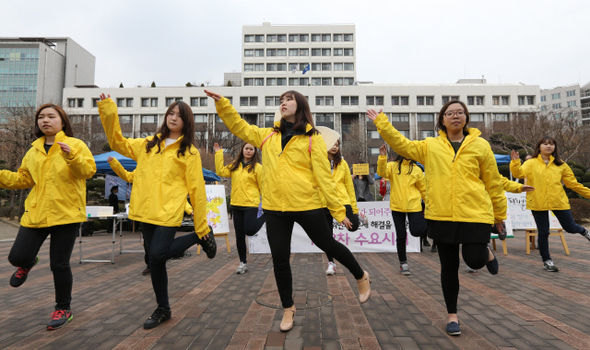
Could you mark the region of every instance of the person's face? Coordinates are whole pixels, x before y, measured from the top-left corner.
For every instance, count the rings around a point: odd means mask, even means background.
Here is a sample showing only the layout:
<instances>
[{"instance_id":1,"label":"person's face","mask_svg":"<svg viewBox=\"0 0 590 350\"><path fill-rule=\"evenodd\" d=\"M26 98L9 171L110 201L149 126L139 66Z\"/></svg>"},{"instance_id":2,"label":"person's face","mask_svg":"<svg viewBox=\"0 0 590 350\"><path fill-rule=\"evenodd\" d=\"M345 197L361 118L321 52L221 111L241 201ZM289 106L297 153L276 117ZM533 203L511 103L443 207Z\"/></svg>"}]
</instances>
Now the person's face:
<instances>
[{"instance_id":1,"label":"person's face","mask_svg":"<svg viewBox=\"0 0 590 350\"><path fill-rule=\"evenodd\" d=\"M168 127L172 133L181 133L183 129L184 123L180 115L180 111L178 106L175 106L169 113L166 117L167 128Z\"/></svg>"},{"instance_id":2,"label":"person's face","mask_svg":"<svg viewBox=\"0 0 590 350\"><path fill-rule=\"evenodd\" d=\"M116 189L112 191L114 192L112 193L117 194L118 193L118 189Z\"/></svg>"},{"instance_id":3,"label":"person's face","mask_svg":"<svg viewBox=\"0 0 590 350\"><path fill-rule=\"evenodd\" d=\"M453 133L463 129L466 124L466 116L465 111L462 105L458 103L450 104L444 114L443 120L443 124L446 128L448 132Z\"/></svg>"},{"instance_id":4,"label":"person's face","mask_svg":"<svg viewBox=\"0 0 590 350\"><path fill-rule=\"evenodd\" d=\"M550 141L546 141L540 145L540 153L543 155L551 155L555 149L555 145Z\"/></svg>"},{"instance_id":5,"label":"person's face","mask_svg":"<svg viewBox=\"0 0 590 350\"><path fill-rule=\"evenodd\" d=\"M249 144L246 144L243 149L244 160L249 161L253 157L255 153L255 149L253 145Z\"/></svg>"},{"instance_id":6,"label":"person's face","mask_svg":"<svg viewBox=\"0 0 590 350\"><path fill-rule=\"evenodd\" d=\"M338 152L339 148L338 141L328 152L332 155L334 155Z\"/></svg>"},{"instance_id":7,"label":"person's face","mask_svg":"<svg viewBox=\"0 0 590 350\"><path fill-rule=\"evenodd\" d=\"M287 120L292 119L295 115L297 108L297 104L293 96L289 95L286 95L282 97L280 108L281 116Z\"/></svg>"},{"instance_id":8,"label":"person's face","mask_svg":"<svg viewBox=\"0 0 590 350\"><path fill-rule=\"evenodd\" d=\"M37 120L38 126L41 131L47 136L52 136L56 134L61 131L64 125L60 116L56 109L49 107L43 109L40 113Z\"/></svg>"}]
</instances>

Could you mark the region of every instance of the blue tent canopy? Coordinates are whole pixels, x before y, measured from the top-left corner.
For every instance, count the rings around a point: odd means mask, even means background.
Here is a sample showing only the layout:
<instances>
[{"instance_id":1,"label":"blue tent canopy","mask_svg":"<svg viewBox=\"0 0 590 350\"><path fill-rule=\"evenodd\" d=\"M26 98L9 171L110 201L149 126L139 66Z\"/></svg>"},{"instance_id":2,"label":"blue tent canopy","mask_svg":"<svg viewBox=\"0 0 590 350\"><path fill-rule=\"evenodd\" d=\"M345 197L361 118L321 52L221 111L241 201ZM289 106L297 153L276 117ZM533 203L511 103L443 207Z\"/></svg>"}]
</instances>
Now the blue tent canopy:
<instances>
[{"instance_id":1,"label":"blue tent canopy","mask_svg":"<svg viewBox=\"0 0 590 350\"><path fill-rule=\"evenodd\" d=\"M97 174L101 174L116 175L107 162L107 158L110 156L118 160L127 171L134 171L137 165L137 162L114 151L109 152L94 156L95 161L97 169ZM204 178L206 182L220 181L220 177L215 173L207 169L203 168L203 172Z\"/></svg>"}]
</instances>

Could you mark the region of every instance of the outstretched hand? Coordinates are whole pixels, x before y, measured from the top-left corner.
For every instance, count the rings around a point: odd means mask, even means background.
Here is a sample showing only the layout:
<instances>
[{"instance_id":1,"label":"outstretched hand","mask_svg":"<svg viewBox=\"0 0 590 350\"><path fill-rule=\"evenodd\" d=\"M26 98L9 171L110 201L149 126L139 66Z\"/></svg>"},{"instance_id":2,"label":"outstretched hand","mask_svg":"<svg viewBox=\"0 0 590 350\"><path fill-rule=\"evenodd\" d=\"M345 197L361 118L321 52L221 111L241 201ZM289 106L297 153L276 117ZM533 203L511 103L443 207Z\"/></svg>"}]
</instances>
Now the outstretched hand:
<instances>
[{"instance_id":1,"label":"outstretched hand","mask_svg":"<svg viewBox=\"0 0 590 350\"><path fill-rule=\"evenodd\" d=\"M519 154L514 150L512 150L511 153L511 160L516 160L520 159Z\"/></svg>"},{"instance_id":2,"label":"outstretched hand","mask_svg":"<svg viewBox=\"0 0 590 350\"><path fill-rule=\"evenodd\" d=\"M69 154L71 152L71 148L66 144L62 142L57 142L61 149L65 154Z\"/></svg>"},{"instance_id":3,"label":"outstretched hand","mask_svg":"<svg viewBox=\"0 0 590 350\"><path fill-rule=\"evenodd\" d=\"M105 95L104 93L101 93L100 96L99 95L101 101L105 100L106 99L111 97L109 93L109 95Z\"/></svg>"},{"instance_id":4,"label":"outstretched hand","mask_svg":"<svg viewBox=\"0 0 590 350\"><path fill-rule=\"evenodd\" d=\"M214 151L216 152L222 150L222 146L221 148L220 146L218 143L214 143Z\"/></svg>"},{"instance_id":5,"label":"outstretched hand","mask_svg":"<svg viewBox=\"0 0 590 350\"><path fill-rule=\"evenodd\" d=\"M382 156L387 156L387 147L385 144L383 145L379 148L380 154Z\"/></svg>"},{"instance_id":6,"label":"outstretched hand","mask_svg":"<svg viewBox=\"0 0 590 350\"><path fill-rule=\"evenodd\" d=\"M111 162L114 158L111 156L110 155L107 159L107 162L110 163L111 163Z\"/></svg>"},{"instance_id":7,"label":"outstretched hand","mask_svg":"<svg viewBox=\"0 0 590 350\"><path fill-rule=\"evenodd\" d=\"M209 97L213 98L216 102L220 100L220 99L224 97L220 94L215 93L211 91L205 89L204 91L208 97Z\"/></svg>"},{"instance_id":8,"label":"outstretched hand","mask_svg":"<svg viewBox=\"0 0 590 350\"><path fill-rule=\"evenodd\" d=\"M376 110L372 109L368 109L366 114L369 119L373 121L375 120L378 115L382 113L383 109L381 109L378 113Z\"/></svg>"},{"instance_id":9,"label":"outstretched hand","mask_svg":"<svg viewBox=\"0 0 590 350\"><path fill-rule=\"evenodd\" d=\"M527 192L534 191L535 188L532 186L527 185L523 185L522 190L523 192Z\"/></svg>"}]
</instances>

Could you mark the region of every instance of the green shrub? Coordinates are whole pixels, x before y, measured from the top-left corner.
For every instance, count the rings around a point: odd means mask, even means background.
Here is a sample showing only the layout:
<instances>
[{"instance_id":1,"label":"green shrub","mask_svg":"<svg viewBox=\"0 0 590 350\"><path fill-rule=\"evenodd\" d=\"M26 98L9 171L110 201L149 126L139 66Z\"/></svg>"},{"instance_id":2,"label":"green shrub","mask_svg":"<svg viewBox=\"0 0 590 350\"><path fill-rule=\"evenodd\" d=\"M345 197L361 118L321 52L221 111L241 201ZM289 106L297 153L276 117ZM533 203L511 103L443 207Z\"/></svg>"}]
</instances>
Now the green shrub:
<instances>
[{"instance_id":1,"label":"green shrub","mask_svg":"<svg viewBox=\"0 0 590 350\"><path fill-rule=\"evenodd\" d=\"M104 191L105 185L105 180L103 179L94 179L90 180L87 180L86 184L87 186L88 191L96 191L96 190L100 191Z\"/></svg>"},{"instance_id":2,"label":"green shrub","mask_svg":"<svg viewBox=\"0 0 590 350\"><path fill-rule=\"evenodd\" d=\"M510 169L508 164L506 164L498 166L498 169L499 173L505 177L510 178Z\"/></svg>"}]
</instances>

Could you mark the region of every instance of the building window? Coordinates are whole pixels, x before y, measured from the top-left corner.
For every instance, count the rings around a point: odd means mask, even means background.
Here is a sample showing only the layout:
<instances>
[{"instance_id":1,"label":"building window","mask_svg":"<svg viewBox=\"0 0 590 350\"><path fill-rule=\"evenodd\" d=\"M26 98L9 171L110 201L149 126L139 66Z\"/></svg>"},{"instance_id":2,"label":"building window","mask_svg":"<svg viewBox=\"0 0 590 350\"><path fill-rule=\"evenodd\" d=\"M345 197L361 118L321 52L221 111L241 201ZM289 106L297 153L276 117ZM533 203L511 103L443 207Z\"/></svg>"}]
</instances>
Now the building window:
<instances>
[{"instance_id":1,"label":"building window","mask_svg":"<svg viewBox=\"0 0 590 350\"><path fill-rule=\"evenodd\" d=\"M151 98L150 101L151 107L158 107L158 98Z\"/></svg>"},{"instance_id":2,"label":"building window","mask_svg":"<svg viewBox=\"0 0 590 350\"><path fill-rule=\"evenodd\" d=\"M279 106L280 104L280 97L278 96L266 96L265 99L265 106Z\"/></svg>"},{"instance_id":3,"label":"building window","mask_svg":"<svg viewBox=\"0 0 590 350\"><path fill-rule=\"evenodd\" d=\"M447 103L452 100L459 100L459 96L442 96L442 103L443 105Z\"/></svg>"},{"instance_id":4,"label":"building window","mask_svg":"<svg viewBox=\"0 0 590 350\"><path fill-rule=\"evenodd\" d=\"M297 49L289 49L289 56L298 56L299 54L299 50Z\"/></svg>"},{"instance_id":5,"label":"building window","mask_svg":"<svg viewBox=\"0 0 590 350\"><path fill-rule=\"evenodd\" d=\"M126 101L126 107L133 107L133 98L127 98Z\"/></svg>"},{"instance_id":6,"label":"building window","mask_svg":"<svg viewBox=\"0 0 590 350\"><path fill-rule=\"evenodd\" d=\"M276 78L267 78L266 81L266 86L275 86L277 85L276 80Z\"/></svg>"},{"instance_id":7,"label":"building window","mask_svg":"<svg viewBox=\"0 0 590 350\"><path fill-rule=\"evenodd\" d=\"M267 40L265 41L270 42L277 42L277 35L267 35Z\"/></svg>"},{"instance_id":8,"label":"building window","mask_svg":"<svg viewBox=\"0 0 590 350\"><path fill-rule=\"evenodd\" d=\"M278 63L277 66L277 71L286 71L287 69L287 64L285 63Z\"/></svg>"},{"instance_id":9,"label":"building window","mask_svg":"<svg viewBox=\"0 0 590 350\"><path fill-rule=\"evenodd\" d=\"M322 71L331 71L331 63L322 63Z\"/></svg>"},{"instance_id":10,"label":"building window","mask_svg":"<svg viewBox=\"0 0 590 350\"><path fill-rule=\"evenodd\" d=\"M470 113L469 116L470 122L484 122L484 114L482 113Z\"/></svg>"},{"instance_id":11,"label":"building window","mask_svg":"<svg viewBox=\"0 0 590 350\"><path fill-rule=\"evenodd\" d=\"M541 111L545 111L543 112L547 111L547 105L542 105L541 107Z\"/></svg>"},{"instance_id":12,"label":"building window","mask_svg":"<svg viewBox=\"0 0 590 350\"><path fill-rule=\"evenodd\" d=\"M328 113L324 114L320 113L316 113L316 125L320 126L324 126L328 127L332 129L334 128L334 114Z\"/></svg>"},{"instance_id":13,"label":"building window","mask_svg":"<svg viewBox=\"0 0 590 350\"><path fill-rule=\"evenodd\" d=\"M561 94L559 93L553 93L552 96L552 100L559 99L561 98Z\"/></svg>"},{"instance_id":14,"label":"building window","mask_svg":"<svg viewBox=\"0 0 590 350\"><path fill-rule=\"evenodd\" d=\"M344 49L340 48L335 48L333 51L333 55L336 56L343 56L344 54Z\"/></svg>"},{"instance_id":15,"label":"building window","mask_svg":"<svg viewBox=\"0 0 590 350\"><path fill-rule=\"evenodd\" d=\"M380 155L380 153L379 148L371 147L370 146L369 151L370 156L376 156Z\"/></svg>"},{"instance_id":16,"label":"building window","mask_svg":"<svg viewBox=\"0 0 590 350\"><path fill-rule=\"evenodd\" d=\"M266 71L276 71L277 69L277 64L275 63L267 63L266 66Z\"/></svg>"},{"instance_id":17,"label":"building window","mask_svg":"<svg viewBox=\"0 0 590 350\"><path fill-rule=\"evenodd\" d=\"M353 40L353 34L344 34L344 41L347 42L352 42Z\"/></svg>"},{"instance_id":18,"label":"building window","mask_svg":"<svg viewBox=\"0 0 590 350\"><path fill-rule=\"evenodd\" d=\"M245 35L244 38L244 42L248 43L253 42L254 42L254 35Z\"/></svg>"},{"instance_id":19,"label":"building window","mask_svg":"<svg viewBox=\"0 0 590 350\"><path fill-rule=\"evenodd\" d=\"M93 108L97 108L98 106L98 101L101 100L97 98L93 98L92 101L92 106Z\"/></svg>"},{"instance_id":20,"label":"building window","mask_svg":"<svg viewBox=\"0 0 590 350\"><path fill-rule=\"evenodd\" d=\"M311 42L320 42L321 40L321 35L319 34L312 34L311 37Z\"/></svg>"},{"instance_id":21,"label":"building window","mask_svg":"<svg viewBox=\"0 0 590 350\"><path fill-rule=\"evenodd\" d=\"M277 56L287 56L287 50L285 49L277 49Z\"/></svg>"},{"instance_id":22,"label":"building window","mask_svg":"<svg viewBox=\"0 0 590 350\"><path fill-rule=\"evenodd\" d=\"M312 63L311 68L312 71L320 71L321 69L321 64L319 63Z\"/></svg>"},{"instance_id":23,"label":"building window","mask_svg":"<svg viewBox=\"0 0 590 350\"><path fill-rule=\"evenodd\" d=\"M285 34L281 34L283 35L277 35L277 41L280 42L287 42L287 35Z\"/></svg>"},{"instance_id":24,"label":"building window","mask_svg":"<svg viewBox=\"0 0 590 350\"><path fill-rule=\"evenodd\" d=\"M289 37L289 42L299 42L299 35L295 34L290 34Z\"/></svg>"},{"instance_id":25,"label":"building window","mask_svg":"<svg viewBox=\"0 0 590 350\"><path fill-rule=\"evenodd\" d=\"M264 57L264 49L258 49L254 50L254 56L257 57Z\"/></svg>"},{"instance_id":26,"label":"building window","mask_svg":"<svg viewBox=\"0 0 590 350\"><path fill-rule=\"evenodd\" d=\"M492 99L493 105L509 105L509 96L493 96Z\"/></svg>"},{"instance_id":27,"label":"building window","mask_svg":"<svg viewBox=\"0 0 590 350\"><path fill-rule=\"evenodd\" d=\"M117 107L120 108L125 107L125 99L123 98L117 98Z\"/></svg>"},{"instance_id":28,"label":"building window","mask_svg":"<svg viewBox=\"0 0 590 350\"><path fill-rule=\"evenodd\" d=\"M172 98L168 97L167 99L166 97L166 107L168 107L174 102L174 98Z\"/></svg>"},{"instance_id":29,"label":"building window","mask_svg":"<svg viewBox=\"0 0 590 350\"><path fill-rule=\"evenodd\" d=\"M367 138L370 139L378 139L380 138L380 134L379 133L377 130L368 130L367 133Z\"/></svg>"},{"instance_id":30,"label":"building window","mask_svg":"<svg viewBox=\"0 0 590 350\"><path fill-rule=\"evenodd\" d=\"M315 101L315 105L318 106L333 106L334 104L334 97L332 96L316 96Z\"/></svg>"},{"instance_id":31,"label":"building window","mask_svg":"<svg viewBox=\"0 0 590 350\"><path fill-rule=\"evenodd\" d=\"M299 52L299 56L309 56L309 49L300 49Z\"/></svg>"},{"instance_id":32,"label":"building window","mask_svg":"<svg viewBox=\"0 0 590 350\"><path fill-rule=\"evenodd\" d=\"M191 97L190 99L190 103L191 107L198 107L198 103L199 99L198 97ZM245 79L245 81L247 80L249 79Z\"/></svg>"},{"instance_id":33,"label":"building window","mask_svg":"<svg viewBox=\"0 0 590 350\"><path fill-rule=\"evenodd\" d=\"M254 69L254 65L251 63L246 63L248 64L244 64L244 71L253 71Z\"/></svg>"},{"instance_id":34,"label":"building window","mask_svg":"<svg viewBox=\"0 0 590 350\"><path fill-rule=\"evenodd\" d=\"M366 104L369 105L373 105L380 106L384 105L384 97L382 96L367 96L366 99Z\"/></svg>"},{"instance_id":35,"label":"building window","mask_svg":"<svg viewBox=\"0 0 590 350\"><path fill-rule=\"evenodd\" d=\"M244 57L253 57L254 55L254 50L252 49L247 49L245 50L244 51Z\"/></svg>"},{"instance_id":36,"label":"building window","mask_svg":"<svg viewBox=\"0 0 590 350\"><path fill-rule=\"evenodd\" d=\"M343 71L344 69L344 64L342 63L334 63L334 71Z\"/></svg>"},{"instance_id":37,"label":"building window","mask_svg":"<svg viewBox=\"0 0 590 350\"><path fill-rule=\"evenodd\" d=\"M331 40L331 34L322 34L322 42L330 42Z\"/></svg>"},{"instance_id":38,"label":"building window","mask_svg":"<svg viewBox=\"0 0 590 350\"><path fill-rule=\"evenodd\" d=\"M199 105L202 107L207 106L208 104L208 98L206 97L200 97ZM228 97L226 96L227 99L230 100L230 104L231 102L231 97Z\"/></svg>"},{"instance_id":39,"label":"building window","mask_svg":"<svg viewBox=\"0 0 590 350\"><path fill-rule=\"evenodd\" d=\"M358 106L359 102L359 97L357 96L341 96L341 105L346 106Z\"/></svg>"},{"instance_id":40,"label":"building window","mask_svg":"<svg viewBox=\"0 0 590 350\"><path fill-rule=\"evenodd\" d=\"M524 105L524 96L518 96L518 105Z\"/></svg>"},{"instance_id":41,"label":"building window","mask_svg":"<svg viewBox=\"0 0 590 350\"><path fill-rule=\"evenodd\" d=\"M207 121L207 115L205 114L194 114L194 117L195 123L206 123Z\"/></svg>"},{"instance_id":42,"label":"building window","mask_svg":"<svg viewBox=\"0 0 590 350\"><path fill-rule=\"evenodd\" d=\"M300 78L300 85L303 86L307 86L311 83L309 83L309 78Z\"/></svg>"},{"instance_id":43,"label":"building window","mask_svg":"<svg viewBox=\"0 0 590 350\"><path fill-rule=\"evenodd\" d=\"M244 81L244 86L253 86L254 82L254 79L252 78L245 78Z\"/></svg>"},{"instance_id":44,"label":"building window","mask_svg":"<svg viewBox=\"0 0 590 350\"><path fill-rule=\"evenodd\" d=\"M149 107L149 98L142 98L141 101L141 107Z\"/></svg>"},{"instance_id":45,"label":"building window","mask_svg":"<svg viewBox=\"0 0 590 350\"><path fill-rule=\"evenodd\" d=\"M321 82L322 86L331 86L332 84L332 79L330 78L321 78Z\"/></svg>"},{"instance_id":46,"label":"building window","mask_svg":"<svg viewBox=\"0 0 590 350\"><path fill-rule=\"evenodd\" d=\"M349 49L344 49L344 56L353 56L353 49L351 48L347 48Z\"/></svg>"},{"instance_id":47,"label":"building window","mask_svg":"<svg viewBox=\"0 0 590 350\"><path fill-rule=\"evenodd\" d=\"M417 96L417 105L433 105L433 96Z\"/></svg>"},{"instance_id":48,"label":"building window","mask_svg":"<svg viewBox=\"0 0 590 350\"><path fill-rule=\"evenodd\" d=\"M276 49L267 49L266 52L267 57L272 57L277 56Z\"/></svg>"},{"instance_id":49,"label":"building window","mask_svg":"<svg viewBox=\"0 0 590 350\"><path fill-rule=\"evenodd\" d=\"M392 123L393 122L409 122L409 114L405 113L393 113L391 116Z\"/></svg>"},{"instance_id":50,"label":"building window","mask_svg":"<svg viewBox=\"0 0 590 350\"><path fill-rule=\"evenodd\" d=\"M575 90L568 90L570 91L566 91L566 96L569 97L575 96Z\"/></svg>"},{"instance_id":51,"label":"building window","mask_svg":"<svg viewBox=\"0 0 590 350\"><path fill-rule=\"evenodd\" d=\"M508 120L509 118L507 113L494 113L492 116L494 122L508 122Z\"/></svg>"},{"instance_id":52,"label":"building window","mask_svg":"<svg viewBox=\"0 0 590 350\"><path fill-rule=\"evenodd\" d=\"M337 86L343 86L344 84L344 78L334 78L334 85Z\"/></svg>"},{"instance_id":53,"label":"building window","mask_svg":"<svg viewBox=\"0 0 590 350\"><path fill-rule=\"evenodd\" d=\"M409 101L409 97L407 96L392 96L392 105L408 105Z\"/></svg>"},{"instance_id":54,"label":"building window","mask_svg":"<svg viewBox=\"0 0 590 350\"><path fill-rule=\"evenodd\" d=\"M433 130L423 130L419 132L422 139L424 139L428 137L434 137L435 133Z\"/></svg>"},{"instance_id":55,"label":"building window","mask_svg":"<svg viewBox=\"0 0 590 350\"><path fill-rule=\"evenodd\" d=\"M342 42L343 40L343 34L334 34L333 36L334 42Z\"/></svg>"},{"instance_id":56,"label":"building window","mask_svg":"<svg viewBox=\"0 0 590 350\"><path fill-rule=\"evenodd\" d=\"M417 121L420 122L424 122L433 123L434 121L434 114L430 113L417 113Z\"/></svg>"},{"instance_id":57,"label":"building window","mask_svg":"<svg viewBox=\"0 0 590 350\"><path fill-rule=\"evenodd\" d=\"M483 105L484 103L484 96L468 96L467 99L467 104L470 105Z\"/></svg>"},{"instance_id":58,"label":"building window","mask_svg":"<svg viewBox=\"0 0 590 350\"><path fill-rule=\"evenodd\" d=\"M157 115L142 115L141 118L141 124L157 124Z\"/></svg>"},{"instance_id":59,"label":"building window","mask_svg":"<svg viewBox=\"0 0 590 350\"><path fill-rule=\"evenodd\" d=\"M555 109L560 109L561 107L561 103L556 103L552 105L552 108Z\"/></svg>"},{"instance_id":60,"label":"building window","mask_svg":"<svg viewBox=\"0 0 590 350\"><path fill-rule=\"evenodd\" d=\"M264 64L262 63L258 63L254 65L254 70L257 71L264 71Z\"/></svg>"},{"instance_id":61,"label":"building window","mask_svg":"<svg viewBox=\"0 0 590 350\"><path fill-rule=\"evenodd\" d=\"M570 101L568 101L567 104L568 107L575 107L576 105L576 101L574 100Z\"/></svg>"},{"instance_id":62,"label":"building window","mask_svg":"<svg viewBox=\"0 0 590 350\"><path fill-rule=\"evenodd\" d=\"M277 78L277 86L286 86L287 84L287 79L285 78Z\"/></svg>"},{"instance_id":63,"label":"building window","mask_svg":"<svg viewBox=\"0 0 590 350\"><path fill-rule=\"evenodd\" d=\"M273 127L274 125L274 119L275 115L273 114L265 114L264 118L265 122L264 126L267 127Z\"/></svg>"},{"instance_id":64,"label":"building window","mask_svg":"<svg viewBox=\"0 0 590 350\"><path fill-rule=\"evenodd\" d=\"M258 104L258 100L256 96L251 96L253 97L240 97L240 106L257 106Z\"/></svg>"},{"instance_id":65,"label":"building window","mask_svg":"<svg viewBox=\"0 0 590 350\"><path fill-rule=\"evenodd\" d=\"M526 97L527 101L527 105L534 105L535 103L535 96L528 96Z\"/></svg>"},{"instance_id":66,"label":"building window","mask_svg":"<svg viewBox=\"0 0 590 350\"><path fill-rule=\"evenodd\" d=\"M313 49L311 49L311 55L314 56L321 56L321 49L317 48Z\"/></svg>"},{"instance_id":67,"label":"building window","mask_svg":"<svg viewBox=\"0 0 590 350\"><path fill-rule=\"evenodd\" d=\"M264 86L264 78L255 78L254 81L255 86Z\"/></svg>"},{"instance_id":68,"label":"building window","mask_svg":"<svg viewBox=\"0 0 590 350\"><path fill-rule=\"evenodd\" d=\"M309 35L307 34L301 34L299 38L299 41L302 42L308 42L309 40Z\"/></svg>"},{"instance_id":69,"label":"building window","mask_svg":"<svg viewBox=\"0 0 590 350\"><path fill-rule=\"evenodd\" d=\"M541 102L545 102L546 100L546 96L544 95L539 98L541 98Z\"/></svg>"},{"instance_id":70,"label":"building window","mask_svg":"<svg viewBox=\"0 0 590 350\"><path fill-rule=\"evenodd\" d=\"M289 78L289 85L292 86L299 86L299 78Z\"/></svg>"},{"instance_id":71,"label":"building window","mask_svg":"<svg viewBox=\"0 0 590 350\"><path fill-rule=\"evenodd\" d=\"M264 42L264 35L255 35L255 42Z\"/></svg>"},{"instance_id":72,"label":"building window","mask_svg":"<svg viewBox=\"0 0 590 350\"><path fill-rule=\"evenodd\" d=\"M344 85L346 86L350 86L354 84L354 78L344 78Z\"/></svg>"},{"instance_id":73,"label":"building window","mask_svg":"<svg viewBox=\"0 0 590 350\"><path fill-rule=\"evenodd\" d=\"M322 56L331 56L331 49L327 48L323 49L322 50Z\"/></svg>"}]
</instances>

